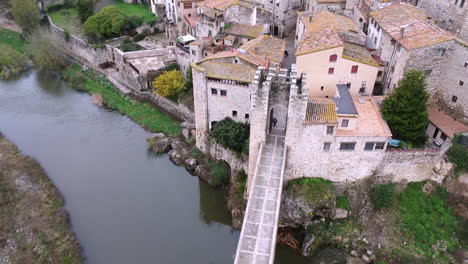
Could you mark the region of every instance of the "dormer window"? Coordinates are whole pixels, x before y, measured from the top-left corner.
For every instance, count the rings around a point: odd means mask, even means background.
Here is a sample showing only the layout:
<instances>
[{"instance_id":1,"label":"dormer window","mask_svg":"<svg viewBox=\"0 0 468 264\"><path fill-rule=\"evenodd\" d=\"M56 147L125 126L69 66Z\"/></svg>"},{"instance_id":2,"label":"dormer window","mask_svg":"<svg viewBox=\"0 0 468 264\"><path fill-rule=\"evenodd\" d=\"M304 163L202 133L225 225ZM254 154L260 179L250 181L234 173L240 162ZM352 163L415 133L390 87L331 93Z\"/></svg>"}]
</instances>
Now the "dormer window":
<instances>
[{"instance_id":1,"label":"dormer window","mask_svg":"<svg viewBox=\"0 0 468 264\"><path fill-rule=\"evenodd\" d=\"M332 63L336 62L337 60L337 55L331 55L329 58L329 62Z\"/></svg>"}]
</instances>

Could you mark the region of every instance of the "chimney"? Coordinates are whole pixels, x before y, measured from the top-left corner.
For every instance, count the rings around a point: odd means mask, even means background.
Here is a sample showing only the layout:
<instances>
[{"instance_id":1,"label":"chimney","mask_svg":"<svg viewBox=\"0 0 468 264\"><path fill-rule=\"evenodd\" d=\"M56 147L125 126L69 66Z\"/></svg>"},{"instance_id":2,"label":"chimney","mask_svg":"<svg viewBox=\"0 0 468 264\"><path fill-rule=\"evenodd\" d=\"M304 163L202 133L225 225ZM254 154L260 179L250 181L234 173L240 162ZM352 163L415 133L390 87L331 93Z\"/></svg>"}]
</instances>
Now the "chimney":
<instances>
[{"instance_id":1,"label":"chimney","mask_svg":"<svg viewBox=\"0 0 468 264\"><path fill-rule=\"evenodd\" d=\"M400 27L400 38L403 38L404 36L404 32L405 28L404 27Z\"/></svg>"}]
</instances>

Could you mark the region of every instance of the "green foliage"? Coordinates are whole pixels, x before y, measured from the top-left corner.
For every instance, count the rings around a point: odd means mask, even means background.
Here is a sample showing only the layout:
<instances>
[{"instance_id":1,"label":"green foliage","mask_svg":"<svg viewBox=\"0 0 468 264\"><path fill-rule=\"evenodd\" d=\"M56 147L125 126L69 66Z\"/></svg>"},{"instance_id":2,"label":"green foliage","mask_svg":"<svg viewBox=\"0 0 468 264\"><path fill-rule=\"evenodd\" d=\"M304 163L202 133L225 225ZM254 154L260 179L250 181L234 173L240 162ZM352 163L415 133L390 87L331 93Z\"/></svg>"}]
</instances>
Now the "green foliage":
<instances>
[{"instance_id":1,"label":"green foliage","mask_svg":"<svg viewBox=\"0 0 468 264\"><path fill-rule=\"evenodd\" d=\"M143 40L146 36L146 34L142 33L140 34L139 34L134 37L134 41L139 41Z\"/></svg>"},{"instance_id":2,"label":"green foliage","mask_svg":"<svg viewBox=\"0 0 468 264\"><path fill-rule=\"evenodd\" d=\"M448 151L447 150L447 154L449 161L455 164L455 171L458 173L464 173L468 172L468 148L458 143L458 141L459 135L456 135L452 141L452 145Z\"/></svg>"},{"instance_id":3,"label":"green foliage","mask_svg":"<svg viewBox=\"0 0 468 264\"><path fill-rule=\"evenodd\" d=\"M135 43L122 43L118 48L124 52L126 52L142 50L144 48L139 45Z\"/></svg>"},{"instance_id":4,"label":"green foliage","mask_svg":"<svg viewBox=\"0 0 468 264\"><path fill-rule=\"evenodd\" d=\"M7 29L0 28L0 44L4 44L17 51L21 53L25 53L26 44L24 40L22 39L21 34Z\"/></svg>"},{"instance_id":5,"label":"green foliage","mask_svg":"<svg viewBox=\"0 0 468 264\"><path fill-rule=\"evenodd\" d=\"M226 162L220 161L214 161L209 164L209 168L210 172L213 177L211 183L214 186L218 186L225 185L229 183L230 172L230 168L228 164Z\"/></svg>"},{"instance_id":6,"label":"green foliage","mask_svg":"<svg viewBox=\"0 0 468 264\"><path fill-rule=\"evenodd\" d=\"M10 0L11 7L11 11L13 15L14 19L19 26L21 26L24 31L30 33L32 32L39 26L40 16L39 8L35 0Z\"/></svg>"},{"instance_id":7,"label":"green foliage","mask_svg":"<svg viewBox=\"0 0 468 264\"><path fill-rule=\"evenodd\" d=\"M219 144L237 153L244 153L248 148L248 142L250 134L250 128L248 124L237 122L228 117L217 123L212 129L210 136Z\"/></svg>"},{"instance_id":8,"label":"green foliage","mask_svg":"<svg viewBox=\"0 0 468 264\"><path fill-rule=\"evenodd\" d=\"M156 22L158 19L150 10L148 6L144 4L134 4L124 3L123 1L117 0L119 1L115 2L113 6L119 9L120 11L128 16L135 16L143 18L143 22L148 24Z\"/></svg>"},{"instance_id":9,"label":"green foliage","mask_svg":"<svg viewBox=\"0 0 468 264\"><path fill-rule=\"evenodd\" d=\"M89 17L83 25L84 31L86 35L91 36L101 36L105 38L114 37L119 35L123 28L126 21L126 15L121 10L114 6L108 6L101 9L101 11L96 14Z\"/></svg>"},{"instance_id":10,"label":"green foliage","mask_svg":"<svg viewBox=\"0 0 468 264\"><path fill-rule=\"evenodd\" d=\"M178 123L170 118L168 115L161 111L151 104L135 101L131 98L122 96L115 86L105 78L91 70L82 72L84 76L83 83L86 92L98 94L102 96L107 107L117 111L127 116L143 127L154 133L163 132L169 135L177 135L180 131L180 127ZM65 78L73 74L77 71L81 71L79 65L74 65L63 72Z\"/></svg>"},{"instance_id":11,"label":"green foliage","mask_svg":"<svg viewBox=\"0 0 468 264\"><path fill-rule=\"evenodd\" d=\"M315 205L319 205L323 202L327 201L333 197L332 188L333 185L332 182L321 178L300 178L289 181L286 185L285 189L291 192L297 196L304 197L306 201L310 204Z\"/></svg>"},{"instance_id":12,"label":"green foliage","mask_svg":"<svg viewBox=\"0 0 468 264\"><path fill-rule=\"evenodd\" d=\"M70 33L66 30L64 32L64 40L67 42L69 42L71 38L71 37Z\"/></svg>"},{"instance_id":13,"label":"green foliage","mask_svg":"<svg viewBox=\"0 0 468 264\"><path fill-rule=\"evenodd\" d=\"M395 185L392 183L388 183L386 184L381 184L373 186L371 190L370 197L373 208L378 209L386 208L392 204L393 198L395 191Z\"/></svg>"},{"instance_id":14,"label":"green foliage","mask_svg":"<svg viewBox=\"0 0 468 264\"><path fill-rule=\"evenodd\" d=\"M27 66L27 58L21 53L4 44L0 44L0 79L7 79L18 74L20 72Z\"/></svg>"},{"instance_id":15,"label":"green foliage","mask_svg":"<svg viewBox=\"0 0 468 264\"><path fill-rule=\"evenodd\" d=\"M337 197L336 198L336 207L339 208L347 210L350 210L350 207L349 202L346 196L339 196Z\"/></svg>"},{"instance_id":16,"label":"green foliage","mask_svg":"<svg viewBox=\"0 0 468 264\"><path fill-rule=\"evenodd\" d=\"M180 68L178 64L176 63L172 63L168 65L167 65L164 70L166 71L179 70L180 70Z\"/></svg>"},{"instance_id":17,"label":"green foliage","mask_svg":"<svg viewBox=\"0 0 468 264\"><path fill-rule=\"evenodd\" d=\"M128 16L126 19L126 24L125 22L124 30L129 31L131 31L135 29L143 24L143 18L138 16L132 15L133 16Z\"/></svg>"},{"instance_id":18,"label":"green foliage","mask_svg":"<svg viewBox=\"0 0 468 264\"><path fill-rule=\"evenodd\" d=\"M393 134L394 138L413 143L415 145L422 145L425 141L425 132L427 128L429 120L428 121L427 104L429 97L429 95L426 90L425 76L423 72L414 70L412 70L405 73L403 79L401 79L396 88L382 103L382 113L390 128Z\"/></svg>"},{"instance_id":19,"label":"green foliage","mask_svg":"<svg viewBox=\"0 0 468 264\"><path fill-rule=\"evenodd\" d=\"M421 251L416 253L425 255L427 257L440 254L434 250L433 246L438 243L444 244L448 247L449 251L455 249L455 233L458 228L458 221L451 209L446 203L447 191L440 187L429 194L424 193L422 189L424 182L416 182L408 184L407 188L402 192L399 198L399 208L402 227L409 237L414 237L417 246Z\"/></svg>"},{"instance_id":20,"label":"green foliage","mask_svg":"<svg viewBox=\"0 0 468 264\"><path fill-rule=\"evenodd\" d=\"M244 195L247 183L247 174L243 171L239 171L241 172L238 172L235 178L236 186L236 193L239 198L242 198L243 194Z\"/></svg>"},{"instance_id":21,"label":"green foliage","mask_svg":"<svg viewBox=\"0 0 468 264\"><path fill-rule=\"evenodd\" d=\"M72 7L74 8L61 9L54 12L49 12L49 15L54 24L59 27L66 31L67 31L74 35L81 36L83 35L82 24L80 20L77 8Z\"/></svg>"},{"instance_id":22,"label":"green foliage","mask_svg":"<svg viewBox=\"0 0 468 264\"><path fill-rule=\"evenodd\" d=\"M65 55L64 46L64 40L51 33L51 32L44 29L36 31L29 36L29 41L28 50L31 55L33 60L35 64L39 70L60 70L66 66L67 62Z\"/></svg>"},{"instance_id":23,"label":"green foliage","mask_svg":"<svg viewBox=\"0 0 468 264\"><path fill-rule=\"evenodd\" d=\"M186 78L187 82L186 80L186 89L189 90L193 88L193 83L192 68L190 65L187 71Z\"/></svg>"},{"instance_id":24,"label":"green foliage","mask_svg":"<svg viewBox=\"0 0 468 264\"><path fill-rule=\"evenodd\" d=\"M163 73L154 79L153 84L155 88L155 93L162 96L167 97L172 96L178 94L185 89L185 80L183 74L179 71L174 70L168 71Z\"/></svg>"},{"instance_id":25,"label":"green foliage","mask_svg":"<svg viewBox=\"0 0 468 264\"><path fill-rule=\"evenodd\" d=\"M94 14L95 2L95 0L75 0L75 7L77 8L79 17L81 22L84 23L88 18Z\"/></svg>"}]
</instances>

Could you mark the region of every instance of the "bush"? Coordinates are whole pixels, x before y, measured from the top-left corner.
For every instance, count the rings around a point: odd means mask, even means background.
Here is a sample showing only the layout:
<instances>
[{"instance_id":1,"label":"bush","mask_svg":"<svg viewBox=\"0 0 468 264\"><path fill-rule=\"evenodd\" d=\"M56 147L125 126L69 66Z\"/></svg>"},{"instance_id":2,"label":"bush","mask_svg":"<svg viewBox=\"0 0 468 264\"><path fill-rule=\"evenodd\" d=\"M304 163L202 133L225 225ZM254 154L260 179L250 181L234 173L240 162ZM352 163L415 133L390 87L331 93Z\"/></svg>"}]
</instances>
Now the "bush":
<instances>
[{"instance_id":1,"label":"bush","mask_svg":"<svg viewBox=\"0 0 468 264\"><path fill-rule=\"evenodd\" d=\"M39 26L40 16L39 8L35 0L11 0L10 5L11 3L11 11L16 22L25 32L30 33L32 32Z\"/></svg>"},{"instance_id":2,"label":"bush","mask_svg":"<svg viewBox=\"0 0 468 264\"><path fill-rule=\"evenodd\" d=\"M135 41L139 41L143 40L146 36L146 34L142 33L137 35L132 39Z\"/></svg>"},{"instance_id":3,"label":"bush","mask_svg":"<svg viewBox=\"0 0 468 264\"><path fill-rule=\"evenodd\" d=\"M349 210L350 208L349 202L346 196L340 196L336 197L336 207L339 208L350 211Z\"/></svg>"},{"instance_id":4,"label":"bush","mask_svg":"<svg viewBox=\"0 0 468 264\"><path fill-rule=\"evenodd\" d=\"M134 30L143 24L143 18L141 17L132 15L126 18L125 26L124 26L123 30L130 32L130 31Z\"/></svg>"},{"instance_id":5,"label":"bush","mask_svg":"<svg viewBox=\"0 0 468 264\"><path fill-rule=\"evenodd\" d=\"M459 144L458 141L459 135L456 135L452 143L453 144L447 152L447 154L449 161L455 164L455 171L458 173L463 173L468 172L468 148L464 146Z\"/></svg>"},{"instance_id":6,"label":"bush","mask_svg":"<svg viewBox=\"0 0 468 264\"><path fill-rule=\"evenodd\" d=\"M237 153L245 153L248 149L248 142L250 134L250 126L245 123L236 122L228 117L217 123L212 129L210 136L218 143L227 148Z\"/></svg>"},{"instance_id":7,"label":"bush","mask_svg":"<svg viewBox=\"0 0 468 264\"><path fill-rule=\"evenodd\" d=\"M422 189L425 182L414 182L408 184L407 188L402 192L399 198L399 208L402 226L406 233L408 233L408 237L414 238L418 247L423 251L418 254L423 254L427 257L431 257L435 254L433 246L438 243L446 244L449 250L455 249L455 240L454 235L458 228L458 222L450 207L446 204L447 191L440 187L429 194L424 193Z\"/></svg>"},{"instance_id":8,"label":"bush","mask_svg":"<svg viewBox=\"0 0 468 264\"><path fill-rule=\"evenodd\" d=\"M0 44L0 79L7 79L20 73L27 65L27 58L22 54L6 45Z\"/></svg>"},{"instance_id":9,"label":"bush","mask_svg":"<svg viewBox=\"0 0 468 264\"><path fill-rule=\"evenodd\" d=\"M168 65L167 65L164 70L166 71L179 70L180 70L180 68L178 64L176 63L172 63Z\"/></svg>"},{"instance_id":10,"label":"bush","mask_svg":"<svg viewBox=\"0 0 468 264\"><path fill-rule=\"evenodd\" d=\"M143 48L139 45L135 43L123 43L123 44L118 47L118 48L124 52L126 52L142 50Z\"/></svg>"},{"instance_id":11,"label":"bush","mask_svg":"<svg viewBox=\"0 0 468 264\"><path fill-rule=\"evenodd\" d=\"M67 42L69 42L71 38L71 36L69 32L65 30L64 33L64 40Z\"/></svg>"},{"instance_id":12,"label":"bush","mask_svg":"<svg viewBox=\"0 0 468 264\"><path fill-rule=\"evenodd\" d=\"M30 45L28 46L29 52L32 56L34 62L37 67L41 70L60 70L64 68L67 64L67 59L65 53L64 40L51 32L44 29L40 29L35 32L29 36L29 41Z\"/></svg>"},{"instance_id":13,"label":"bush","mask_svg":"<svg viewBox=\"0 0 468 264\"><path fill-rule=\"evenodd\" d=\"M247 175L244 171L239 171L241 172L238 172L235 178L236 184L237 184L236 189L236 193L240 199L241 198L242 198L245 192L247 181L248 176Z\"/></svg>"},{"instance_id":14,"label":"bush","mask_svg":"<svg viewBox=\"0 0 468 264\"><path fill-rule=\"evenodd\" d=\"M155 93L162 96L167 97L173 96L178 94L185 89L185 80L183 74L179 71L173 70L171 71L165 72L160 75L154 79L153 84L155 88Z\"/></svg>"},{"instance_id":15,"label":"bush","mask_svg":"<svg viewBox=\"0 0 468 264\"><path fill-rule=\"evenodd\" d=\"M371 190L370 196L372 205L374 209L380 209L388 207L392 203L394 194L395 192L395 185L392 183L389 183L385 184L381 184L373 186Z\"/></svg>"},{"instance_id":16,"label":"bush","mask_svg":"<svg viewBox=\"0 0 468 264\"><path fill-rule=\"evenodd\" d=\"M124 26L126 21L126 17L124 13L116 7L112 6L109 6L102 8L100 12L96 14L89 17L83 25L84 31L86 35L91 36L101 36L105 38L114 37L119 35L122 30Z\"/></svg>"},{"instance_id":17,"label":"bush","mask_svg":"<svg viewBox=\"0 0 468 264\"><path fill-rule=\"evenodd\" d=\"M75 6L77 9L80 20L83 23L91 16L93 15L95 6L95 0L75 0Z\"/></svg>"},{"instance_id":18,"label":"bush","mask_svg":"<svg viewBox=\"0 0 468 264\"><path fill-rule=\"evenodd\" d=\"M229 165L225 162L219 161L215 161L211 163L210 162L209 168L210 172L213 177L211 183L212 185L217 187L218 186L225 185L229 183L230 171L230 169Z\"/></svg>"}]
</instances>

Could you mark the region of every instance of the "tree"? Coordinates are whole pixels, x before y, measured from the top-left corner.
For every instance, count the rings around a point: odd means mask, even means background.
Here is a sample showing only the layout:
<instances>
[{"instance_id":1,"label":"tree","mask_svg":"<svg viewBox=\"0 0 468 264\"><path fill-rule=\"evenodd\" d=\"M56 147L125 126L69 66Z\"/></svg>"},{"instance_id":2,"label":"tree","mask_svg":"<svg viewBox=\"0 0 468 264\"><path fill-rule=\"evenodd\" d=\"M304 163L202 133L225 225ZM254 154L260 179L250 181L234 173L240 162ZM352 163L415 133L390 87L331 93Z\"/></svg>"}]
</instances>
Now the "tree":
<instances>
[{"instance_id":1,"label":"tree","mask_svg":"<svg viewBox=\"0 0 468 264\"><path fill-rule=\"evenodd\" d=\"M40 15L39 8L35 0L11 0L11 11L13 15L14 19L18 25L22 27L23 30L28 33L32 32L38 27L40 19Z\"/></svg>"},{"instance_id":2,"label":"tree","mask_svg":"<svg viewBox=\"0 0 468 264\"><path fill-rule=\"evenodd\" d=\"M7 79L17 74L27 67L27 60L26 56L6 45L0 44L0 79Z\"/></svg>"},{"instance_id":3,"label":"tree","mask_svg":"<svg viewBox=\"0 0 468 264\"><path fill-rule=\"evenodd\" d=\"M65 53L64 43L64 39L59 37L56 35L45 29L39 29L30 35L28 39L29 44L28 49L29 53L31 54L36 66L41 70L59 70L67 65L67 61Z\"/></svg>"},{"instance_id":4,"label":"tree","mask_svg":"<svg viewBox=\"0 0 468 264\"><path fill-rule=\"evenodd\" d=\"M212 129L210 136L219 144L238 153L246 153L248 150L248 144L250 133L250 126L245 123L236 122L230 118L226 117L226 118L217 123Z\"/></svg>"},{"instance_id":5,"label":"tree","mask_svg":"<svg viewBox=\"0 0 468 264\"><path fill-rule=\"evenodd\" d=\"M395 138L412 143L419 146L425 142L425 132L429 123L427 110L427 106L429 95L426 90L425 74L422 71L412 70L405 73L403 79L400 80L397 87L382 103L382 113L390 128Z\"/></svg>"},{"instance_id":6,"label":"tree","mask_svg":"<svg viewBox=\"0 0 468 264\"><path fill-rule=\"evenodd\" d=\"M155 78L153 82L153 86L155 87L155 93L164 97L168 97L176 95L185 89L185 80L183 74L179 71L174 70L170 71L167 71Z\"/></svg>"},{"instance_id":7,"label":"tree","mask_svg":"<svg viewBox=\"0 0 468 264\"><path fill-rule=\"evenodd\" d=\"M77 9L80 20L83 23L91 16L93 15L95 6L95 0L76 0L75 3L75 5Z\"/></svg>"},{"instance_id":8,"label":"tree","mask_svg":"<svg viewBox=\"0 0 468 264\"><path fill-rule=\"evenodd\" d=\"M108 6L101 9L101 11L96 14L89 17L83 25L84 31L88 36L101 36L107 38L119 35L124 26L126 20L126 16L121 10L114 6Z\"/></svg>"}]
</instances>

